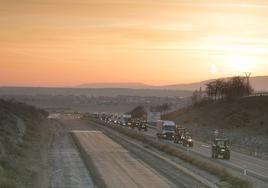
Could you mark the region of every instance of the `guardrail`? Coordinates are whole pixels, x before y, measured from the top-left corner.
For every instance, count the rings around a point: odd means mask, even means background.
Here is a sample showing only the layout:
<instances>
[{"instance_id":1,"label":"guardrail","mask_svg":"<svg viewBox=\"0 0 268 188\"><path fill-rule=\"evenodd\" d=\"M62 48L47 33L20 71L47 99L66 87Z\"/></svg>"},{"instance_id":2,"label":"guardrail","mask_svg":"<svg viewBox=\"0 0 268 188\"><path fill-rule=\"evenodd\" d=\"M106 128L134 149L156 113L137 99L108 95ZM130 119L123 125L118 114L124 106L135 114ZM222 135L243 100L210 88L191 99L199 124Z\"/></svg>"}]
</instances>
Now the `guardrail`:
<instances>
[{"instance_id":1,"label":"guardrail","mask_svg":"<svg viewBox=\"0 0 268 188\"><path fill-rule=\"evenodd\" d=\"M268 92L257 92L255 93L254 93L248 96L248 97L261 96L268 96Z\"/></svg>"}]
</instances>

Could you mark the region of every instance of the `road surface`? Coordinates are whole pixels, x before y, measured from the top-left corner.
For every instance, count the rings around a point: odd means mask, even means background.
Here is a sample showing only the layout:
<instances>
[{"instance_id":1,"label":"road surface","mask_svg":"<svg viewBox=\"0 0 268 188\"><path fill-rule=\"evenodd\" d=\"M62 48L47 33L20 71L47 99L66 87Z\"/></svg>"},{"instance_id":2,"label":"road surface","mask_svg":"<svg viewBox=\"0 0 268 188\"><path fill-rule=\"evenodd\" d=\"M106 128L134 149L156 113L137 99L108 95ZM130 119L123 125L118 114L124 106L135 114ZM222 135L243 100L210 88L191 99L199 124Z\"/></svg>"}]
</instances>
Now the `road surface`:
<instances>
[{"instance_id":1,"label":"road surface","mask_svg":"<svg viewBox=\"0 0 268 188\"><path fill-rule=\"evenodd\" d=\"M51 168L50 181L50 187L53 188L94 188L94 184L83 161L77 148L72 139L68 133L69 127L67 127L63 124L54 120L50 120L50 127L53 134L53 138L49 152L49 160Z\"/></svg>"},{"instance_id":2,"label":"road surface","mask_svg":"<svg viewBox=\"0 0 268 188\"><path fill-rule=\"evenodd\" d=\"M52 168L51 179L51 188L56 187L58 188L65 187L69 188L74 187L96 187L96 180L93 175L95 172L105 183L104 187L126 187L130 188L143 187L154 188L158 187L195 188L202 188L206 187L194 178L186 174L177 168L154 156L141 150L141 148L133 146L128 143L120 143L120 145L112 139L97 131L96 127L87 122L81 120L77 118L63 116L56 120L52 119L51 121L56 121L56 123L52 125L55 133L55 138L51 147L50 154L50 160ZM83 154L81 159L81 148L79 153L76 145L69 133L74 132L77 134L79 142L87 153L88 158L94 165L90 168Z\"/></svg>"},{"instance_id":3,"label":"road surface","mask_svg":"<svg viewBox=\"0 0 268 188\"><path fill-rule=\"evenodd\" d=\"M233 151L231 151L231 158L230 160L210 159L224 165L232 168L239 171L239 172L244 173L244 169L248 170L247 171L247 174L254 177L264 181L268 183L268 161L249 156L244 154ZM189 151L195 152L202 155L208 158L211 158L211 145L205 143L199 142L194 140L194 147L189 149L191 150ZM142 132L145 134L149 136L156 137L156 130L152 128L148 128L148 132ZM165 141L166 143L175 145L178 147L182 148L184 147L179 144L175 144L171 141Z\"/></svg>"},{"instance_id":4,"label":"road surface","mask_svg":"<svg viewBox=\"0 0 268 188\"><path fill-rule=\"evenodd\" d=\"M128 187L135 188L150 188L161 187L165 188L176 187L176 186L169 183L167 179L162 176L157 172L153 169L141 161L133 157L128 151L118 144L106 136L102 132L96 131L76 131L72 133L78 140L81 146L85 151L90 159L93 163L99 174L103 180L106 186L112 188L124 188Z\"/></svg>"}]
</instances>

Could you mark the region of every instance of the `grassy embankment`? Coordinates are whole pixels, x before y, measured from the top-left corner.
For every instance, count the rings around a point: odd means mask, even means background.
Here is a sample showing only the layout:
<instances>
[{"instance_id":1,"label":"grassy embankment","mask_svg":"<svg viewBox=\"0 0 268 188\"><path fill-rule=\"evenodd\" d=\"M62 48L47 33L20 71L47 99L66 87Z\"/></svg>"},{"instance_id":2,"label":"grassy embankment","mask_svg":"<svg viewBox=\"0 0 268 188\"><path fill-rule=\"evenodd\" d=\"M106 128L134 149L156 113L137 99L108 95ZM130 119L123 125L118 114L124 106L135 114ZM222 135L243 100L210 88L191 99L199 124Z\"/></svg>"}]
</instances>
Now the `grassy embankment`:
<instances>
[{"instance_id":1,"label":"grassy embankment","mask_svg":"<svg viewBox=\"0 0 268 188\"><path fill-rule=\"evenodd\" d=\"M268 151L267 147L268 141L268 96L264 97L251 97L238 99L229 101L203 102L197 104L174 112L162 118L173 120L177 123L189 128L192 132L194 137L203 141L209 142L211 138L214 129L219 129L226 137L230 138L233 149L234 148L241 151L264 158L268 158Z\"/></svg>"},{"instance_id":2,"label":"grassy embankment","mask_svg":"<svg viewBox=\"0 0 268 188\"><path fill-rule=\"evenodd\" d=\"M44 125L44 121L48 115L46 112L24 104L15 102L0 100L0 178L0 188L12 188L16 187L20 188L39 187L49 187L48 167L47 156L48 141L49 139L48 129L41 125Z\"/></svg>"}]
</instances>

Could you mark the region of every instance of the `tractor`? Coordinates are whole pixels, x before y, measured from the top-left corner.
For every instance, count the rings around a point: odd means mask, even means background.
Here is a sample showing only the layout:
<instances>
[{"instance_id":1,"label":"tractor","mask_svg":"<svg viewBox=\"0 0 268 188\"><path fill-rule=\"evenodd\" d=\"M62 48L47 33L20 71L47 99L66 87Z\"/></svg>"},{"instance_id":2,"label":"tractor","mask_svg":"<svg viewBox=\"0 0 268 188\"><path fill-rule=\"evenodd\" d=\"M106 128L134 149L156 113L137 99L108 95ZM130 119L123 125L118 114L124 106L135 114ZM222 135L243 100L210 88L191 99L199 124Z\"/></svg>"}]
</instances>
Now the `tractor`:
<instances>
[{"instance_id":1,"label":"tractor","mask_svg":"<svg viewBox=\"0 0 268 188\"><path fill-rule=\"evenodd\" d=\"M174 143L182 143L183 140L186 133L186 129L181 127L176 127L174 137Z\"/></svg>"},{"instance_id":2,"label":"tractor","mask_svg":"<svg viewBox=\"0 0 268 188\"><path fill-rule=\"evenodd\" d=\"M225 138L224 139L216 138L215 138L213 142L212 149L212 158L216 158L215 159L219 158L220 155L223 159L225 159L229 160L230 158L230 153L229 140Z\"/></svg>"},{"instance_id":3,"label":"tractor","mask_svg":"<svg viewBox=\"0 0 268 188\"><path fill-rule=\"evenodd\" d=\"M191 136L190 133L187 132L183 137L182 135L182 142L183 146L188 147L193 147L193 141Z\"/></svg>"}]
</instances>

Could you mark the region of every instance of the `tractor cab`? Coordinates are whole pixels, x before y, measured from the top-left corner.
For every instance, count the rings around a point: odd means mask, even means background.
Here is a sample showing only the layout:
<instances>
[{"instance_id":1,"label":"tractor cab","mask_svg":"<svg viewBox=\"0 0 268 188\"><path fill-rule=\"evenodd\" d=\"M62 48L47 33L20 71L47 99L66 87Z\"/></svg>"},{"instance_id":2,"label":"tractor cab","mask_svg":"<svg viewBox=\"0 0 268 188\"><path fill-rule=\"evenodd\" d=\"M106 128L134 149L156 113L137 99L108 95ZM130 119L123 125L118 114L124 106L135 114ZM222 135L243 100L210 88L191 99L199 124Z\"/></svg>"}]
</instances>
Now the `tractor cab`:
<instances>
[{"instance_id":1,"label":"tractor cab","mask_svg":"<svg viewBox=\"0 0 268 188\"><path fill-rule=\"evenodd\" d=\"M182 127L178 127L178 125L175 130L174 139L174 143L182 143L183 139L185 138L186 130L186 129Z\"/></svg>"},{"instance_id":2,"label":"tractor cab","mask_svg":"<svg viewBox=\"0 0 268 188\"><path fill-rule=\"evenodd\" d=\"M220 156L225 159L230 159L230 153L229 140L227 139L223 139L217 138L215 139L214 139L212 147L212 158L219 158L219 156Z\"/></svg>"},{"instance_id":3,"label":"tractor cab","mask_svg":"<svg viewBox=\"0 0 268 188\"><path fill-rule=\"evenodd\" d=\"M191 134L188 132L186 132L182 137L182 142L183 146L192 147L193 147L193 140Z\"/></svg>"}]
</instances>

